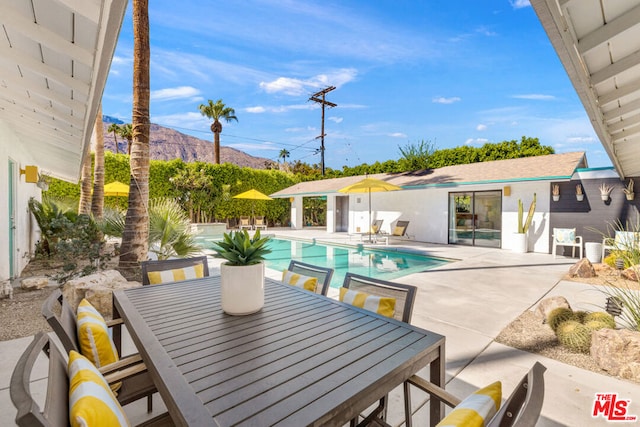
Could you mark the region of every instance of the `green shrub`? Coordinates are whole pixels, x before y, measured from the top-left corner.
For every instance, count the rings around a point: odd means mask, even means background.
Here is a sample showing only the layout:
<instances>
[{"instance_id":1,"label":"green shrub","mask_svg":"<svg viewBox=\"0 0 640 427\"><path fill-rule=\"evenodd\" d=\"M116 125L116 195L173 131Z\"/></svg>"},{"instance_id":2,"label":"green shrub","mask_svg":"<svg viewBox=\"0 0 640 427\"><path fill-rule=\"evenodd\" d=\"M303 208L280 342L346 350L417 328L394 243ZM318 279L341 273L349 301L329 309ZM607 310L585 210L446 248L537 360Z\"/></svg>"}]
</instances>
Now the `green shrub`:
<instances>
[{"instance_id":1,"label":"green shrub","mask_svg":"<svg viewBox=\"0 0 640 427\"><path fill-rule=\"evenodd\" d=\"M554 332L557 333L557 329L561 323L571 320L576 320L575 314L570 308L560 307L555 309L550 312L547 318L547 322Z\"/></svg>"}]
</instances>

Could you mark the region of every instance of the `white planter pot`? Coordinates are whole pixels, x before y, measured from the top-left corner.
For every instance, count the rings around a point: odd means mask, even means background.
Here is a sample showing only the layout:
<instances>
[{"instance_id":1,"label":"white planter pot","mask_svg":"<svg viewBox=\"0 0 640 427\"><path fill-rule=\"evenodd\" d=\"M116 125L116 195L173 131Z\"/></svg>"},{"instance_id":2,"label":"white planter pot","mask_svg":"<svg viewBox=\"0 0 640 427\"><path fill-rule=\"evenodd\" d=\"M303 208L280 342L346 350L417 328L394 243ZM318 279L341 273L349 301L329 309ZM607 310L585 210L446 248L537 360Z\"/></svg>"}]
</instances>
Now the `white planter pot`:
<instances>
[{"instance_id":1,"label":"white planter pot","mask_svg":"<svg viewBox=\"0 0 640 427\"><path fill-rule=\"evenodd\" d=\"M601 200L604 201L608 201L609 199L609 194L601 194Z\"/></svg>"},{"instance_id":2,"label":"white planter pot","mask_svg":"<svg viewBox=\"0 0 640 427\"><path fill-rule=\"evenodd\" d=\"M516 253L526 253L528 252L527 241L527 235L524 233L514 233L513 236L513 240L512 251Z\"/></svg>"},{"instance_id":3,"label":"white planter pot","mask_svg":"<svg viewBox=\"0 0 640 427\"><path fill-rule=\"evenodd\" d=\"M254 313L260 310L264 304L264 263L262 263L245 266L231 266L227 264L221 264L221 304L224 312L231 315L245 315Z\"/></svg>"},{"instance_id":4,"label":"white planter pot","mask_svg":"<svg viewBox=\"0 0 640 427\"><path fill-rule=\"evenodd\" d=\"M555 202L559 201L560 197L559 195L553 195L552 197Z\"/></svg>"},{"instance_id":5,"label":"white planter pot","mask_svg":"<svg viewBox=\"0 0 640 427\"><path fill-rule=\"evenodd\" d=\"M584 195L585 194L576 194L576 197L577 201L583 201Z\"/></svg>"}]
</instances>

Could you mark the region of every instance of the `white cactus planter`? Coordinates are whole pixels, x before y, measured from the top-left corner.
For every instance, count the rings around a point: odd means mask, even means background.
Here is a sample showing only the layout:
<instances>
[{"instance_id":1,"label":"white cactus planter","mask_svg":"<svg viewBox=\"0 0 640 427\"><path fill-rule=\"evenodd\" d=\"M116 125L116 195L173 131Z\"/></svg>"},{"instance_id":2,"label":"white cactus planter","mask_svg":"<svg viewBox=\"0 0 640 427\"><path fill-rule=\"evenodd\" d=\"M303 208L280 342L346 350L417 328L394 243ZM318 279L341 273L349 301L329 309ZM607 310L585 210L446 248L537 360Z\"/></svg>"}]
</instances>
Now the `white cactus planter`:
<instances>
[{"instance_id":1,"label":"white cactus planter","mask_svg":"<svg viewBox=\"0 0 640 427\"><path fill-rule=\"evenodd\" d=\"M260 310L264 304L264 262L245 266L231 266L225 263L221 265L221 304L224 312L231 315L246 315L254 313Z\"/></svg>"}]
</instances>

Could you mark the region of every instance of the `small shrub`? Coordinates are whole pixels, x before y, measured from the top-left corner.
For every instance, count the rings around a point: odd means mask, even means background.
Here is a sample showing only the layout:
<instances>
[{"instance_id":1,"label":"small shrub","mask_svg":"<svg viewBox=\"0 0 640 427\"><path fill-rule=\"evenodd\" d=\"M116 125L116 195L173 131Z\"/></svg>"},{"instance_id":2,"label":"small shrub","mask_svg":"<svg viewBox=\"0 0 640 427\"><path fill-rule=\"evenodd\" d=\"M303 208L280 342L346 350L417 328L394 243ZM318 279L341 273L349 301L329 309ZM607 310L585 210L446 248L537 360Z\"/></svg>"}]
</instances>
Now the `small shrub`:
<instances>
[{"instance_id":1,"label":"small shrub","mask_svg":"<svg viewBox=\"0 0 640 427\"><path fill-rule=\"evenodd\" d=\"M575 313L569 308L560 307L555 309L550 312L547 318L547 322L554 332L557 333L557 329L561 323L571 320L576 320Z\"/></svg>"}]
</instances>

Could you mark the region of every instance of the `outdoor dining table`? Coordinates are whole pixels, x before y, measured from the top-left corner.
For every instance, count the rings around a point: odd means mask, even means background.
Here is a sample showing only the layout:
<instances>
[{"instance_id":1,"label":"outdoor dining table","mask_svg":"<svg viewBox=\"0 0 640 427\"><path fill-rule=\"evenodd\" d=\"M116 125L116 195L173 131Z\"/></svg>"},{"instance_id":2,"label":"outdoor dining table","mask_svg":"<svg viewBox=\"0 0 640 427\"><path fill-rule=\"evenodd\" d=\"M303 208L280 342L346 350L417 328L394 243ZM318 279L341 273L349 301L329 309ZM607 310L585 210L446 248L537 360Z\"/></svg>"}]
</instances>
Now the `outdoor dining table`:
<instances>
[{"instance_id":1,"label":"outdoor dining table","mask_svg":"<svg viewBox=\"0 0 640 427\"><path fill-rule=\"evenodd\" d=\"M114 317L122 318L175 424L187 426L271 426L314 426L343 425L421 369L429 365L430 382L442 386L444 382L444 336L270 279L265 279L265 305L258 313L242 316L230 316L222 311L220 301L220 276L210 277L166 284L146 286L114 292ZM444 406L431 398L430 421L433 426L440 420Z\"/></svg>"}]
</instances>

